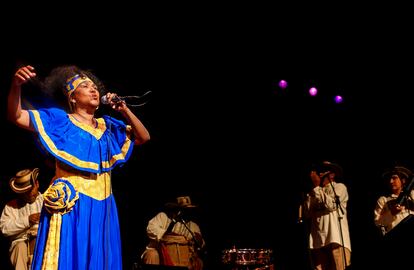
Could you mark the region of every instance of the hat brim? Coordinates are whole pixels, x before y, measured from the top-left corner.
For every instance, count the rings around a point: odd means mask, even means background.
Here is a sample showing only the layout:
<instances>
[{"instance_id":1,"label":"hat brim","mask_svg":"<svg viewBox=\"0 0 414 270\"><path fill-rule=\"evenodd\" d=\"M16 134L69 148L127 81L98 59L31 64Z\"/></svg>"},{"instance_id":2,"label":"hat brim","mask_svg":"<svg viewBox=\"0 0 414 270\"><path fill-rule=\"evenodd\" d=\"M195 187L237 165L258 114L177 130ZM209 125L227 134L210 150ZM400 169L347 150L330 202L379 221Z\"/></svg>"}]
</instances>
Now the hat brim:
<instances>
[{"instance_id":1,"label":"hat brim","mask_svg":"<svg viewBox=\"0 0 414 270\"><path fill-rule=\"evenodd\" d=\"M180 205L177 203L169 202L165 204L164 203L164 207L168 209L175 209L179 208L180 209L195 208L198 206L196 205Z\"/></svg>"},{"instance_id":2,"label":"hat brim","mask_svg":"<svg viewBox=\"0 0 414 270\"><path fill-rule=\"evenodd\" d=\"M188 205L184 206L181 206L181 208L195 208L198 206L194 205Z\"/></svg>"},{"instance_id":3,"label":"hat brim","mask_svg":"<svg viewBox=\"0 0 414 270\"><path fill-rule=\"evenodd\" d=\"M331 162L326 161L324 162L323 162L320 168L321 172L324 172L329 171L334 172L337 177L341 177L343 175L343 171L342 167L335 163L331 163Z\"/></svg>"},{"instance_id":4,"label":"hat brim","mask_svg":"<svg viewBox=\"0 0 414 270\"><path fill-rule=\"evenodd\" d=\"M384 179L388 179L393 175L397 175L405 177L407 179L408 179L413 175L411 171L410 170L406 168L401 166L398 166L391 169L386 170L382 175L382 176Z\"/></svg>"},{"instance_id":5,"label":"hat brim","mask_svg":"<svg viewBox=\"0 0 414 270\"><path fill-rule=\"evenodd\" d=\"M16 193L24 193L32 189L33 187L33 182L36 181L38 176L39 170L40 169L36 168L30 173L31 175L31 180L27 183L29 183L28 185L23 187L19 187L15 185L15 181L17 178L18 177L14 177L9 180L9 185L12 190Z\"/></svg>"},{"instance_id":6,"label":"hat brim","mask_svg":"<svg viewBox=\"0 0 414 270\"><path fill-rule=\"evenodd\" d=\"M24 193L30 190L30 188L31 190L33 186L34 185L30 184L24 187L20 188L16 186L14 182L16 178L14 176L13 178L9 180L11 181L9 183L12 190L16 193Z\"/></svg>"}]
</instances>

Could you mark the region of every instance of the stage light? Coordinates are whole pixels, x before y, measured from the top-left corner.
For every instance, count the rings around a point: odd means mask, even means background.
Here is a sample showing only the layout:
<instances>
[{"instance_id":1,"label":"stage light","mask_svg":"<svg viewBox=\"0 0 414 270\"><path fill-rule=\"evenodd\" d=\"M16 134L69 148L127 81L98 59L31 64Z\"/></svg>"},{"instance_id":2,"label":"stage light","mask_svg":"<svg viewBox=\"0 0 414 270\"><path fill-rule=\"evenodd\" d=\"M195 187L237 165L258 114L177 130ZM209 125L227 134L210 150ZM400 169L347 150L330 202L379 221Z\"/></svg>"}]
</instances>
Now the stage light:
<instances>
[{"instance_id":1,"label":"stage light","mask_svg":"<svg viewBox=\"0 0 414 270\"><path fill-rule=\"evenodd\" d=\"M313 96L317 95L318 90L314 87L312 87L309 89L309 93L312 97Z\"/></svg>"},{"instance_id":2,"label":"stage light","mask_svg":"<svg viewBox=\"0 0 414 270\"><path fill-rule=\"evenodd\" d=\"M343 101L343 100L342 96L338 95L336 97L335 95L334 101L335 99L335 103L342 103Z\"/></svg>"},{"instance_id":3,"label":"stage light","mask_svg":"<svg viewBox=\"0 0 414 270\"><path fill-rule=\"evenodd\" d=\"M280 88L284 89L287 88L287 81L283 80L280 80L279 84L278 84Z\"/></svg>"}]
</instances>

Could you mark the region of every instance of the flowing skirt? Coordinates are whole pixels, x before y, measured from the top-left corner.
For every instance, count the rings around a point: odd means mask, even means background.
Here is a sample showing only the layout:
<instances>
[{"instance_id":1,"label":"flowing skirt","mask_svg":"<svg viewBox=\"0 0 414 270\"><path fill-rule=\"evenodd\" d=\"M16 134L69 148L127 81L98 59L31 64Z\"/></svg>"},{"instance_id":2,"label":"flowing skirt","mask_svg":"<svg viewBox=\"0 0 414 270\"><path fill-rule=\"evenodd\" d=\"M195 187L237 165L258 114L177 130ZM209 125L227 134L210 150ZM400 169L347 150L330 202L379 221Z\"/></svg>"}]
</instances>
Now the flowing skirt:
<instances>
[{"instance_id":1,"label":"flowing skirt","mask_svg":"<svg viewBox=\"0 0 414 270\"><path fill-rule=\"evenodd\" d=\"M48 269L46 270L61 269L84 269L92 270L109 269L118 270L122 269L121 242L117 209L113 194L111 194L103 200L98 200L79 192L79 197L69 212L64 214L56 213L51 214L44 206L42 211L32 266L32 270Z\"/></svg>"}]
</instances>

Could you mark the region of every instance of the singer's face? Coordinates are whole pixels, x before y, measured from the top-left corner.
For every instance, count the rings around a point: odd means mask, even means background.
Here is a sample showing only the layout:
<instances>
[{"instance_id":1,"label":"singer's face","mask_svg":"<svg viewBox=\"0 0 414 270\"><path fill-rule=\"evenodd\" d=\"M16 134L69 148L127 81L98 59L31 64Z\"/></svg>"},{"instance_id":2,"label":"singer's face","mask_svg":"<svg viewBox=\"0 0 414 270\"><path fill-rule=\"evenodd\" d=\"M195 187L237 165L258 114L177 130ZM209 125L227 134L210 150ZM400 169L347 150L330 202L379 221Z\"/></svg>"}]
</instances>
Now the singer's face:
<instances>
[{"instance_id":1,"label":"singer's face","mask_svg":"<svg viewBox=\"0 0 414 270\"><path fill-rule=\"evenodd\" d=\"M84 81L77 87L73 94L76 101L77 105L82 105L86 106L90 105L94 107L100 106L99 105L100 95L97 87L93 82L89 81Z\"/></svg>"}]
</instances>

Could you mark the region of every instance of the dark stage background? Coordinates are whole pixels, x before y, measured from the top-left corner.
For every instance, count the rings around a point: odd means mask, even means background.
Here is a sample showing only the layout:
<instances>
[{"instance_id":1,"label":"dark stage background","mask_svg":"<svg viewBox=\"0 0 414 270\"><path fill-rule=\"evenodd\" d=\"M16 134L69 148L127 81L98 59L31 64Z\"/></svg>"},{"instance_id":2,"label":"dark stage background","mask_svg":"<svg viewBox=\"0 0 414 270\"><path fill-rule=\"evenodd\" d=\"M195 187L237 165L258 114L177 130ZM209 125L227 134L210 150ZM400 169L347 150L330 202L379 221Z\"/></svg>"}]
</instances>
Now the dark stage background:
<instances>
[{"instance_id":1,"label":"dark stage background","mask_svg":"<svg viewBox=\"0 0 414 270\"><path fill-rule=\"evenodd\" d=\"M412 115L412 65L407 70L402 64L413 60L397 30L383 27L385 23L367 24L350 27L339 14L332 14L330 20L339 15L335 32L329 31L324 20L292 27L294 18L265 14L257 20L229 10L205 14L197 10L185 17L154 9L129 10L125 7L105 7L118 15L116 20L109 16L100 16L101 20L84 15L87 26L68 23L58 15L49 15L29 26L6 27L4 36L9 37L1 62L0 78L3 140L3 164L0 177L0 199L4 203L9 196L8 181L16 171L26 167L40 166L42 183L46 186L52 174L26 132L11 125L5 120L6 97L12 76L20 64L31 64L36 68L39 76L44 77L50 69L60 64L75 64L94 71L107 85L108 89L121 95L140 95L151 89L149 103L133 109L150 131L152 138L146 145L136 147L129 163L113 172L113 188L117 201L122 229L124 268L130 270L147 244L145 232L147 221L158 212L162 205L180 195L189 195L198 207L198 220L206 241L206 270L222 269L221 252L234 246L241 248L268 248L273 250L276 270L308 269L305 230L297 221L301 195L309 189L308 172L315 161L330 160L342 165L350 197L348 211L353 252L353 270L374 261L375 252L366 248L374 246L379 237L373 223L373 207L383 188L381 177L383 170L395 161L402 161L413 170ZM318 97L309 97L307 91L312 86L319 87ZM334 104L332 98L336 93L344 96L343 104ZM288 88L282 91L277 85L282 78L288 81ZM383 37L391 34L395 37L392 42ZM356 13L353 18L362 20L363 14ZM54 23L60 30L50 30ZM36 19L29 11L27 18Z\"/></svg>"}]
</instances>

